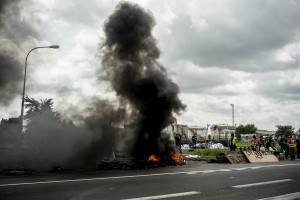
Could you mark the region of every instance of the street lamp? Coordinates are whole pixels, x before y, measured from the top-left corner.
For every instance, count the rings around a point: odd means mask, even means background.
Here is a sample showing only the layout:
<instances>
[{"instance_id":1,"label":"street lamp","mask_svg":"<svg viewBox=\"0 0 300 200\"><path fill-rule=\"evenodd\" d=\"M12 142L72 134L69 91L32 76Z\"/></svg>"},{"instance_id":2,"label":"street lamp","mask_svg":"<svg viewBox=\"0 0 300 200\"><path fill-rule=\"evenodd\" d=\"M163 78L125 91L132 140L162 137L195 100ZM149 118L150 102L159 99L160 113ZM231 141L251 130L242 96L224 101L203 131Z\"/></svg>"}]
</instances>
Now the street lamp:
<instances>
[{"instance_id":1,"label":"street lamp","mask_svg":"<svg viewBox=\"0 0 300 200\"><path fill-rule=\"evenodd\" d=\"M233 128L235 128L234 121L234 104L230 104L230 105L232 108L232 118Z\"/></svg>"},{"instance_id":2,"label":"street lamp","mask_svg":"<svg viewBox=\"0 0 300 200\"><path fill-rule=\"evenodd\" d=\"M27 54L25 62L25 68L24 79L23 88L22 97L21 112L21 126L23 129L23 125L24 111L24 105L25 89L26 80L27 64L27 60L30 53L36 49L43 48L49 48L58 49L59 47L59 45L49 45L51 46L46 46L36 47L30 50Z\"/></svg>"}]
</instances>

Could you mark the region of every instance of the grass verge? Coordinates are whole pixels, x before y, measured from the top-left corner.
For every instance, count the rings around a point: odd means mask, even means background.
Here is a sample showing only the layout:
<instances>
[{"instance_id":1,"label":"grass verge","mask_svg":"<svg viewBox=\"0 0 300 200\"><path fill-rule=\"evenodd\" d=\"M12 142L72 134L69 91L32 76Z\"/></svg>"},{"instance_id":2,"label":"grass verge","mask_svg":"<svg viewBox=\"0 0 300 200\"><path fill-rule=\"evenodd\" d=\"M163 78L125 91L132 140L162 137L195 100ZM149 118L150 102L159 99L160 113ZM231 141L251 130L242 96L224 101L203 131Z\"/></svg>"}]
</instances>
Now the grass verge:
<instances>
[{"instance_id":1,"label":"grass verge","mask_svg":"<svg viewBox=\"0 0 300 200\"><path fill-rule=\"evenodd\" d=\"M181 151L185 154L197 155L202 156L215 156L219 154L219 153L223 153L229 150L227 149L196 149L192 151L187 150L183 150Z\"/></svg>"}]
</instances>

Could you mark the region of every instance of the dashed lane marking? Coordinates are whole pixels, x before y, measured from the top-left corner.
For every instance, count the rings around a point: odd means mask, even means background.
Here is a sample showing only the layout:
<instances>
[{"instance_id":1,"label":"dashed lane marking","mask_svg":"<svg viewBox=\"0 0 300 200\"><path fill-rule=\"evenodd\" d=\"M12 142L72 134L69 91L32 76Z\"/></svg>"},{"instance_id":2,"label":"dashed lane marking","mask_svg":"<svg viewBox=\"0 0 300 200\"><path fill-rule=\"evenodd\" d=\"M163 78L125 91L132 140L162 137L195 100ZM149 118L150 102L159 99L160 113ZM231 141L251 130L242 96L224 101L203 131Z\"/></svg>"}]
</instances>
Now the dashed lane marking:
<instances>
[{"instance_id":1,"label":"dashed lane marking","mask_svg":"<svg viewBox=\"0 0 300 200\"><path fill-rule=\"evenodd\" d=\"M256 186L265 185L271 184L275 184L279 183L292 181L292 179L283 179L281 180L277 180L271 181L261 182L249 184L239 185L233 186L231 187L238 188L243 188Z\"/></svg>"}]
</instances>

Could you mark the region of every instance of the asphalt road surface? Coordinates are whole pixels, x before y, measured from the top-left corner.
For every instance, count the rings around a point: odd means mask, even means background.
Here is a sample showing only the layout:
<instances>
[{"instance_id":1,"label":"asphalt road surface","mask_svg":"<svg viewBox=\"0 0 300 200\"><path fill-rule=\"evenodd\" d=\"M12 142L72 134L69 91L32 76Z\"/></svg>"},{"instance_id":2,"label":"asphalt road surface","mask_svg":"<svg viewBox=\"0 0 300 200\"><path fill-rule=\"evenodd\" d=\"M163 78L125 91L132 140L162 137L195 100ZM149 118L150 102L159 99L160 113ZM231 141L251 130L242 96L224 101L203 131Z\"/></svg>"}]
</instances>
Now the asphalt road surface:
<instances>
[{"instance_id":1,"label":"asphalt road surface","mask_svg":"<svg viewBox=\"0 0 300 200\"><path fill-rule=\"evenodd\" d=\"M300 160L294 161L282 161L274 163L246 164L210 164L192 161L183 166L168 167L140 170L111 170L58 173L15 176L0 176L0 200L19 199L42 200L80 200L113 199L111 200L130 199L204 199L228 199L232 200L237 199L241 200L262 199L300 199Z\"/></svg>"}]
</instances>

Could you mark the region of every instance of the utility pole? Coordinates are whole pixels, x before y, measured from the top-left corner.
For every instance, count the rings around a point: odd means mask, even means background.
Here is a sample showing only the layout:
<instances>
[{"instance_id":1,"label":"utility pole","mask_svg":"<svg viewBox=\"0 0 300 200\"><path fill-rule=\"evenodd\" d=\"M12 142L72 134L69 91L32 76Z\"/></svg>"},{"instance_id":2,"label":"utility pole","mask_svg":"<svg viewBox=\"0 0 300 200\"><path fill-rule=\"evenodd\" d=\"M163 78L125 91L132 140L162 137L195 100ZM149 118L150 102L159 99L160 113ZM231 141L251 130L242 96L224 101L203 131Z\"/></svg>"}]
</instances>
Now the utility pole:
<instances>
[{"instance_id":1,"label":"utility pole","mask_svg":"<svg viewBox=\"0 0 300 200\"><path fill-rule=\"evenodd\" d=\"M235 129L234 116L234 104L230 104L230 105L232 108L232 120L233 128Z\"/></svg>"}]
</instances>

